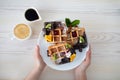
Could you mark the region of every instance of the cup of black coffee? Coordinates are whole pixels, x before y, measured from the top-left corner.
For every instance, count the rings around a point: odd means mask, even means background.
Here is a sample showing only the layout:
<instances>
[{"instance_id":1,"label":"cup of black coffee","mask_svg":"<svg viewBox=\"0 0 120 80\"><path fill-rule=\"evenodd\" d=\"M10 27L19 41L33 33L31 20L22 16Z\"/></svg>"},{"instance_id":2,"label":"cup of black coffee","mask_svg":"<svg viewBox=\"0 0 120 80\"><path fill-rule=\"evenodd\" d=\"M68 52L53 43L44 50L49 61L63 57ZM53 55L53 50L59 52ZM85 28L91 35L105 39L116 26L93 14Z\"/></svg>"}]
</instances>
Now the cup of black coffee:
<instances>
[{"instance_id":1,"label":"cup of black coffee","mask_svg":"<svg viewBox=\"0 0 120 80\"><path fill-rule=\"evenodd\" d=\"M41 18L40 14L39 14L37 9L33 7L29 8L25 11L25 18L29 21L37 21L41 20Z\"/></svg>"}]
</instances>

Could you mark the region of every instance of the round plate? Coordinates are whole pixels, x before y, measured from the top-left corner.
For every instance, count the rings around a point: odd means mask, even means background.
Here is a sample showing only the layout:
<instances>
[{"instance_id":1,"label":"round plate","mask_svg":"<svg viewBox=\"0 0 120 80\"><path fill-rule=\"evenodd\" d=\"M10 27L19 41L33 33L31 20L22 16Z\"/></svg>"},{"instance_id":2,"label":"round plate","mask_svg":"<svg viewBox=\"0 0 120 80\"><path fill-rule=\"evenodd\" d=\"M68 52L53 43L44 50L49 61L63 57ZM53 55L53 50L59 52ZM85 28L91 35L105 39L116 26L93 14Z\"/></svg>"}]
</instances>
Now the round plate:
<instances>
[{"instance_id":1,"label":"round plate","mask_svg":"<svg viewBox=\"0 0 120 80\"><path fill-rule=\"evenodd\" d=\"M81 64L83 60L84 60L86 56L86 52L89 50L89 46L88 46L85 48L84 48L82 52L79 52L77 49L76 52L76 57L73 61L73 62L63 64L59 65L57 65L51 61L53 60L49 59L51 58L47 56L47 52L48 46L52 45L46 41L43 36L44 32L43 34L43 31L41 31L38 39L38 44L40 47L40 52L43 59L46 64L50 67L57 70L61 70L61 71L73 69Z\"/></svg>"}]
</instances>

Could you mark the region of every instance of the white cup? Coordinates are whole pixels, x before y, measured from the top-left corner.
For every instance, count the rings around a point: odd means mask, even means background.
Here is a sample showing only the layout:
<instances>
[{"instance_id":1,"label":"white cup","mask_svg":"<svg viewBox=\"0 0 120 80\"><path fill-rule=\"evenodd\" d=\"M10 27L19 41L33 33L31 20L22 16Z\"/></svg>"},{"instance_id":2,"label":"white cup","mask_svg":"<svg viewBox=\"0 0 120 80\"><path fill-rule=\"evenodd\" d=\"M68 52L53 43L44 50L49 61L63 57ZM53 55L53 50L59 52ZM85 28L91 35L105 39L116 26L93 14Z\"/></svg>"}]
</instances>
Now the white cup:
<instances>
[{"instance_id":1,"label":"white cup","mask_svg":"<svg viewBox=\"0 0 120 80\"><path fill-rule=\"evenodd\" d=\"M31 37L32 33L31 27L24 23L19 23L21 24L18 24L14 27L12 32L13 36L13 38L17 39L18 40L23 41L29 39Z\"/></svg>"},{"instance_id":2,"label":"white cup","mask_svg":"<svg viewBox=\"0 0 120 80\"><path fill-rule=\"evenodd\" d=\"M42 20L42 19L38 11L35 7L29 7L31 8L27 8L25 11L25 14L24 15L26 20L32 22L34 22ZM38 18L36 18L37 15ZM32 21L32 19L33 19L33 20Z\"/></svg>"}]
</instances>

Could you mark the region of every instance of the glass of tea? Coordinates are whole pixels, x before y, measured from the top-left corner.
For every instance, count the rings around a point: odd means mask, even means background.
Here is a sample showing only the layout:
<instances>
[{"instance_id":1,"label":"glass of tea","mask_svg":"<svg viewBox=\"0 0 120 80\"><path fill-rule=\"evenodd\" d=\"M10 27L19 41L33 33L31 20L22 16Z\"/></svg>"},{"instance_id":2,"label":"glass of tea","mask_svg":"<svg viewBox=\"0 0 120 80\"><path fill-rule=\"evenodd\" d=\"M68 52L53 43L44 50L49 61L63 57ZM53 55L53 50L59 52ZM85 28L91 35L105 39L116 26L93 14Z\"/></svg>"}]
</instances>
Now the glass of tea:
<instances>
[{"instance_id":1,"label":"glass of tea","mask_svg":"<svg viewBox=\"0 0 120 80\"><path fill-rule=\"evenodd\" d=\"M37 9L33 7L29 8L25 11L25 18L29 21L37 21L41 20L41 17Z\"/></svg>"}]
</instances>

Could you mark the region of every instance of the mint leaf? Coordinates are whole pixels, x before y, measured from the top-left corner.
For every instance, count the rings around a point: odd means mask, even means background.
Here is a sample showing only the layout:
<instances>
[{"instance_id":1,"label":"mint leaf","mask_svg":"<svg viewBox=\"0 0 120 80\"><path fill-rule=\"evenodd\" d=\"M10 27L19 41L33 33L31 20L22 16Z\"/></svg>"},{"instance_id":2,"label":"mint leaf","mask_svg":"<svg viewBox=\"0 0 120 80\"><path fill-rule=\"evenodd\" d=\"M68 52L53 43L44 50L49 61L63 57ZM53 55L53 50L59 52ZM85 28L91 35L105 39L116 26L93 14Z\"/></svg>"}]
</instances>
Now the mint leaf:
<instances>
[{"instance_id":1,"label":"mint leaf","mask_svg":"<svg viewBox=\"0 0 120 80\"><path fill-rule=\"evenodd\" d=\"M72 46L71 45L67 43L66 46L66 48L71 48Z\"/></svg>"},{"instance_id":2,"label":"mint leaf","mask_svg":"<svg viewBox=\"0 0 120 80\"><path fill-rule=\"evenodd\" d=\"M46 25L45 28L47 28L51 29L51 25L52 26L50 23Z\"/></svg>"},{"instance_id":3,"label":"mint leaf","mask_svg":"<svg viewBox=\"0 0 120 80\"><path fill-rule=\"evenodd\" d=\"M56 53L53 54L53 59L56 60L58 59L58 57Z\"/></svg>"},{"instance_id":4,"label":"mint leaf","mask_svg":"<svg viewBox=\"0 0 120 80\"><path fill-rule=\"evenodd\" d=\"M74 20L71 24L72 28L73 27L77 26L80 22L80 20Z\"/></svg>"},{"instance_id":5,"label":"mint leaf","mask_svg":"<svg viewBox=\"0 0 120 80\"><path fill-rule=\"evenodd\" d=\"M85 41L83 37L81 35L79 38L79 42L82 43L86 42Z\"/></svg>"},{"instance_id":6,"label":"mint leaf","mask_svg":"<svg viewBox=\"0 0 120 80\"><path fill-rule=\"evenodd\" d=\"M66 17L65 22L68 28L69 27L71 26L71 22L69 18L67 18Z\"/></svg>"}]
</instances>

